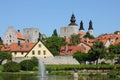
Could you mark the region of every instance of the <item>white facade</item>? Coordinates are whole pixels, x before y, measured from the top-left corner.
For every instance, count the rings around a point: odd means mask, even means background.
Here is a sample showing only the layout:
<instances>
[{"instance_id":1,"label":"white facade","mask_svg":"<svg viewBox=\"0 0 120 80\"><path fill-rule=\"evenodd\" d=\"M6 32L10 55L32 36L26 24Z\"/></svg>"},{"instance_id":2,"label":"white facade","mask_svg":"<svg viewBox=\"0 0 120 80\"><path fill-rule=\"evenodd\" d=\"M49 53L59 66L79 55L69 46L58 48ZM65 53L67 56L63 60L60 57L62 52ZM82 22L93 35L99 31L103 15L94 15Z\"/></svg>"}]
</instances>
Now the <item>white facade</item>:
<instances>
[{"instance_id":1,"label":"white facade","mask_svg":"<svg viewBox=\"0 0 120 80\"><path fill-rule=\"evenodd\" d=\"M91 29L87 31L90 33L88 34L93 35L93 30Z\"/></svg>"},{"instance_id":2,"label":"white facade","mask_svg":"<svg viewBox=\"0 0 120 80\"><path fill-rule=\"evenodd\" d=\"M3 42L4 44L8 44L9 45L14 42L16 43L17 41L18 43L16 31L13 27L8 27L8 28L4 35Z\"/></svg>"},{"instance_id":3,"label":"white facade","mask_svg":"<svg viewBox=\"0 0 120 80\"><path fill-rule=\"evenodd\" d=\"M37 28L24 28L23 31L24 37L25 35L25 40L31 42L37 42L39 37L39 29Z\"/></svg>"}]
</instances>

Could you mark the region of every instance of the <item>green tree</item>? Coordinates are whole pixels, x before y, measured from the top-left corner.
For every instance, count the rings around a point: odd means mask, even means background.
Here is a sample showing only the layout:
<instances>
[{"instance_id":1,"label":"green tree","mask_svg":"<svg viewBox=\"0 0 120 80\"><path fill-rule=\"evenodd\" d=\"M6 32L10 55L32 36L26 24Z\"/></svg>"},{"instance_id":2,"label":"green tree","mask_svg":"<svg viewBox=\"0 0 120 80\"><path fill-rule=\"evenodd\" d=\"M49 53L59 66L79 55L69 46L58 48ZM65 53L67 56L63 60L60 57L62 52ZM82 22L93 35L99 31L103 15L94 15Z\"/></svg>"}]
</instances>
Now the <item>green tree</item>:
<instances>
[{"instance_id":1,"label":"green tree","mask_svg":"<svg viewBox=\"0 0 120 80\"><path fill-rule=\"evenodd\" d=\"M80 35L76 34L72 34L74 35L71 35L71 43L72 45L76 45L80 43Z\"/></svg>"},{"instance_id":2,"label":"green tree","mask_svg":"<svg viewBox=\"0 0 120 80\"><path fill-rule=\"evenodd\" d=\"M84 38L94 39L94 36L89 34L89 32L87 32L84 36Z\"/></svg>"},{"instance_id":3,"label":"green tree","mask_svg":"<svg viewBox=\"0 0 120 80\"><path fill-rule=\"evenodd\" d=\"M53 32L52 36L58 36L56 28Z\"/></svg>"},{"instance_id":4,"label":"green tree","mask_svg":"<svg viewBox=\"0 0 120 80\"><path fill-rule=\"evenodd\" d=\"M47 38L46 37L45 44L50 51L51 51L54 56L57 55L59 55L61 46L65 45L66 44L65 39L66 38L62 38L57 36L52 36Z\"/></svg>"},{"instance_id":5,"label":"green tree","mask_svg":"<svg viewBox=\"0 0 120 80\"><path fill-rule=\"evenodd\" d=\"M118 55L118 59L120 54L120 43L117 44L115 45L110 45L110 47L108 49L109 51L107 57L108 59L111 60L112 64L115 58L117 58ZM119 59L118 60L119 60Z\"/></svg>"},{"instance_id":6,"label":"green tree","mask_svg":"<svg viewBox=\"0 0 120 80\"><path fill-rule=\"evenodd\" d=\"M1 65L3 61L7 59L8 60L12 59L12 55L8 52L0 51L0 65Z\"/></svg>"},{"instance_id":7,"label":"green tree","mask_svg":"<svg viewBox=\"0 0 120 80\"><path fill-rule=\"evenodd\" d=\"M3 41L1 37L0 38L0 45L4 44L3 43Z\"/></svg>"},{"instance_id":8,"label":"green tree","mask_svg":"<svg viewBox=\"0 0 120 80\"><path fill-rule=\"evenodd\" d=\"M115 31L114 34L119 34L120 32L120 31Z\"/></svg>"},{"instance_id":9,"label":"green tree","mask_svg":"<svg viewBox=\"0 0 120 80\"><path fill-rule=\"evenodd\" d=\"M35 66L33 67L38 66L38 59L36 57L32 57L31 60L34 65Z\"/></svg>"},{"instance_id":10,"label":"green tree","mask_svg":"<svg viewBox=\"0 0 120 80\"><path fill-rule=\"evenodd\" d=\"M20 65L18 63L14 62L7 62L9 63L5 63L3 66L3 71L6 72L19 72L20 70Z\"/></svg>"},{"instance_id":11,"label":"green tree","mask_svg":"<svg viewBox=\"0 0 120 80\"><path fill-rule=\"evenodd\" d=\"M85 63L88 59L88 54L80 52L75 52L77 53L74 53L73 57L80 63Z\"/></svg>"},{"instance_id":12,"label":"green tree","mask_svg":"<svg viewBox=\"0 0 120 80\"><path fill-rule=\"evenodd\" d=\"M34 65L32 61L30 60L24 60L20 62L21 70L29 71L33 70Z\"/></svg>"},{"instance_id":13,"label":"green tree","mask_svg":"<svg viewBox=\"0 0 120 80\"><path fill-rule=\"evenodd\" d=\"M92 61L96 61L96 64L98 64L98 59L100 59L104 58L105 54L106 54L106 50L104 44L102 42L98 41L96 41L91 48L91 51L90 49L88 53L89 53L88 57L89 55L89 61L91 62Z\"/></svg>"}]
</instances>

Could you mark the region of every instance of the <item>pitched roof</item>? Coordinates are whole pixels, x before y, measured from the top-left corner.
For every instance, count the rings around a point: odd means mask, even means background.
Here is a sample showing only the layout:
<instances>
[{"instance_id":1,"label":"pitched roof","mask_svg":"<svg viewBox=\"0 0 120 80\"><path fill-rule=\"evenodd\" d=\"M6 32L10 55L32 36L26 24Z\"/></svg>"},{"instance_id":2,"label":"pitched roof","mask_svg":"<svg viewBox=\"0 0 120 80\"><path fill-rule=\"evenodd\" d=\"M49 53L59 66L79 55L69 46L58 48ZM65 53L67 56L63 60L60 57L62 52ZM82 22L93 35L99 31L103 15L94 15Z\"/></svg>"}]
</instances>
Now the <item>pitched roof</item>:
<instances>
[{"instance_id":1,"label":"pitched roof","mask_svg":"<svg viewBox=\"0 0 120 80\"><path fill-rule=\"evenodd\" d=\"M20 52L18 51L24 52L28 52L29 51L34 47L35 43L21 43L21 45L18 45L18 43L13 43L10 45L3 45L1 49L1 51L6 51L17 52L15 51Z\"/></svg>"},{"instance_id":2,"label":"pitched roof","mask_svg":"<svg viewBox=\"0 0 120 80\"><path fill-rule=\"evenodd\" d=\"M18 31L15 33L17 34L17 38L20 39L24 40L26 38Z\"/></svg>"},{"instance_id":3,"label":"pitched roof","mask_svg":"<svg viewBox=\"0 0 120 80\"><path fill-rule=\"evenodd\" d=\"M60 55L72 55L76 52L79 51L84 52L85 47L81 46L62 46L60 50Z\"/></svg>"}]
</instances>

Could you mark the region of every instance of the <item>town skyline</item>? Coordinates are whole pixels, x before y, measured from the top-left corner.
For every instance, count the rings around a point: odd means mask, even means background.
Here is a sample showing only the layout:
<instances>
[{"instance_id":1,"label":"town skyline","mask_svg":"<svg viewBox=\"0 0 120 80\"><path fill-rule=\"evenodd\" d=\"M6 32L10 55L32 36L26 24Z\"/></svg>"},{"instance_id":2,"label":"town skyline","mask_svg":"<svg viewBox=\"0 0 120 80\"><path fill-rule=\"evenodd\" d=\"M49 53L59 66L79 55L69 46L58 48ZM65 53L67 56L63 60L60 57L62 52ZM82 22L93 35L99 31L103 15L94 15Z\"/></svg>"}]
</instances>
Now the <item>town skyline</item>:
<instances>
[{"instance_id":1,"label":"town skyline","mask_svg":"<svg viewBox=\"0 0 120 80\"><path fill-rule=\"evenodd\" d=\"M1 12L0 17L0 37L2 37L2 39L5 32L9 26L13 26L16 30L20 29L19 30L23 31L23 28L31 28L31 27L35 28L39 28L39 30L42 34L46 34L47 36L51 36L53 32L54 29L57 29L58 34L60 34L60 27L64 26L68 26L68 25L70 22L70 18L73 12L75 14L76 20L77 25L78 23L78 27L79 29L80 22L82 19L85 30L86 31L88 30L89 22L91 19L93 23L94 32L94 36L97 36L106 33L112 33L117 30L120 30L119 25L120 27L119 19L120 21L120 15L119 17L120 11L118 10L120 6L119 3L120 2L119 0L113 1L106 0L105 2L104 0L98 1L93 0L91 1L84 0L76 1L56 1L54 0L50 1L46 0L42 1L37 0L25 1L24 0L18 1L13 0L9 1L10 0L3 0L5 1L0 1L0 8Z\"/></svg>"}]
</instances>

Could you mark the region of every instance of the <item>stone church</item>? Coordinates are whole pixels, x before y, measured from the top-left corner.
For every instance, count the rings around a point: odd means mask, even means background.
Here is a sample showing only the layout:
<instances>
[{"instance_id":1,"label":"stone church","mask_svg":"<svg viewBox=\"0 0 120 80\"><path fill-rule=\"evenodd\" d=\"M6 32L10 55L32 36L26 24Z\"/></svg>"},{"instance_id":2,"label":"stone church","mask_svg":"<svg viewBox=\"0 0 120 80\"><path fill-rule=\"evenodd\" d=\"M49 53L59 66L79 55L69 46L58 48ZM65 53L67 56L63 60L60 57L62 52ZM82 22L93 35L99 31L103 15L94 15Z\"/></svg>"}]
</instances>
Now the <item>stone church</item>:
<instances>
[{"instance_id":1,"label":"stone church","mask_svg":"<svg viewBox=\"0 0 120 80\"><path fill-rule=\"evenodd\" d=\"M86 33L83 26L83 22L81 20L80 24L80 28L78 30L78 24L77 26L75 16L73 13L70 20L70 24L67 25L69 26L61 27L60 28L60 37L62 37L71 38L69 37L73 34L81 34L79 35L84 36ZM92 22L91 19L89 23L88 33L91 35L93 35L93 31Z\"/></svg>"}]
</instances>

